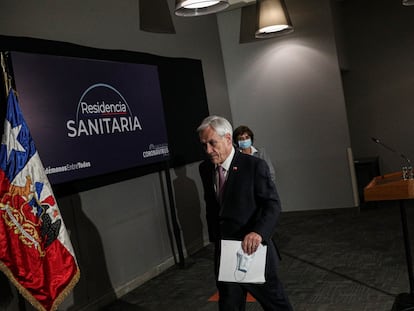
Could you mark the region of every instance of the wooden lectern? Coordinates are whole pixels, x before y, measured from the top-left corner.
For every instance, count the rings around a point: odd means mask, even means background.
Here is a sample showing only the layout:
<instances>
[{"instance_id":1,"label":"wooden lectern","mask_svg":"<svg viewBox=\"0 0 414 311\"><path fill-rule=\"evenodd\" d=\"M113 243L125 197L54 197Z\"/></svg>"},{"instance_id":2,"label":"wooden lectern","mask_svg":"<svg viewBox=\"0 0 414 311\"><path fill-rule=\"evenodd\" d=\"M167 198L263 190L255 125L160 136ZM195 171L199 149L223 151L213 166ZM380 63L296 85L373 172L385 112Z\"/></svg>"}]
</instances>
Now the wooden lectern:
<instances>
[{"instance_id":1,"label":"wooden lectern","mask_svg":"<svg viewBox=\"0 0 414 311\"><path fill-rule=\"evenodd\" d=\"M403 180L402 176L402 172L396 172L388 174L375 177L364 189L364 199L368 201L400 200L414 199L414 179Z\"/></svg>"},{"instance_id":2,"label":"wooden lectern","mask_svg":"<svg viewBox=\"0 0 414 311\"><path fill-rule=\"evenodd\" d=\"M375 177L364 189L364 199L367 201L378 201L395 200L399 201L403 234L404 240L407 267L410 289L409 293L398 294L393 306L392 311L414 310L414 282L412 260L411 249L406 214L406 210L404 202L407 200L414 199L414 179L403 179L402 172L397 172Z\"/></svg>"}]
</instances>

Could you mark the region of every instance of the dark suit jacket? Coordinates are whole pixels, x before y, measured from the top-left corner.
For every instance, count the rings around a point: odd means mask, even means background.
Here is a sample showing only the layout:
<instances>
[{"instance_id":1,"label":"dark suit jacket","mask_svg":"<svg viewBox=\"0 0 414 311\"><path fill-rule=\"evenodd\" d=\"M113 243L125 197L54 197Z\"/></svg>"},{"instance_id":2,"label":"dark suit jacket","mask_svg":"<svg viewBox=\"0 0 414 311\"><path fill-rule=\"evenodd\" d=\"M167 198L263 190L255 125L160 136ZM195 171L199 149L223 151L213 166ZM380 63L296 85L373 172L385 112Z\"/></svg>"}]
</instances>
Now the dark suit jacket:
<instances>
[{"instance_id":1,"label":"dark suit jacket","mask_svg":"<svg viewBox=\"0 0 414 311\"><path fill-rule=\"evenodd\" d=\"M244 154L236 150L234 157L229 169L223 195L222 203L218 202L215 190L215 166L209 159L200 164L199 169L204 189L204 197L206 204L206 214L210 241L215 243L216 247L215 262L215 272L217 277L219 268L220 240L224 239L233 240L243 240L246 234L254 231L262 236L262 243L268 246L267 250L265 276L267 281L277 278L277 265L280 257L275 244L271 238L275 231L281 209L279 197L274 183L271 178L267 163L259 158Z\"/></svg>"},{"instance_id":2,"label":"dark suit jacket","mask_svg":"<svg viewBox=\"0 0 414 311\"><path fill-rule=\"evenodd\" d=\"M242 240L245 235L253 231L261 235L264 244L270 244L271 238L275 231L281 209L278 194L274 184L271 179L269 168L264 160L236 151L228 172L228 176L225 185L222 203L220 204L217 199L214 186L215 182L215 169L214 164L207 160L200 164L199 169L204 189L204 197L206 204L206 212L209 236L211 242L217 242L224 239Z\"/></svg>"}]
</instances>

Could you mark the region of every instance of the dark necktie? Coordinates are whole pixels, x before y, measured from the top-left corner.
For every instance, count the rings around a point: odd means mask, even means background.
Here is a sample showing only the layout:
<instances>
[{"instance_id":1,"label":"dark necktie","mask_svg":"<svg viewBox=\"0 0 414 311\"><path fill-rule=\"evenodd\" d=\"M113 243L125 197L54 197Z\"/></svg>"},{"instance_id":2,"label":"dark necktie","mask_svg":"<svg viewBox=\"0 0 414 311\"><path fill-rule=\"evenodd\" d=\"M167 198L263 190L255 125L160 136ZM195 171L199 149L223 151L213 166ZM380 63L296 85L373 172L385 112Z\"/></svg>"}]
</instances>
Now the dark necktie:
<instances>
[{"instance_id":1,"label":"dark necktie","mask_svg":"<svg viewBox=\"0 0 414 311\"><path fill-rule=\"evenodd\" d=\"M217 195L220 200L222 199L222 197L225 181L225 169L221 166L217 166L218 176L218 184Z\"/></svg>"}]
</instances>

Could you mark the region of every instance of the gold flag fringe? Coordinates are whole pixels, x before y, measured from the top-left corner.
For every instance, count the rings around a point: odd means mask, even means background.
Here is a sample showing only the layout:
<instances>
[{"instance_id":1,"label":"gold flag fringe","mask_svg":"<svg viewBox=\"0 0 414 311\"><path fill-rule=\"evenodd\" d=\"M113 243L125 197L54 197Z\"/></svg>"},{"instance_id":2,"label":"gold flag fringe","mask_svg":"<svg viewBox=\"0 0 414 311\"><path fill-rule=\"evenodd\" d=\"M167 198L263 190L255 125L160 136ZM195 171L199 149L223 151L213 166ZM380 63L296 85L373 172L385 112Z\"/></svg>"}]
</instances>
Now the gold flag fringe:
<instances>
[{"instance_id":1,"label":"gold flag fringe","mask_svg":"<svg viewBox=\"0 0 414 311\"><path fill-rule=\"evenodd\" d=\"M17 281L13 274L7 266L0 260L0 269L8 278L11 282L17 289L22 296L36 309L40 311L56 311L58 307L74 288L80 278L80 270L77 264L77 270L75 274L69 283L54 301L50 309L48 310L23 286ZM0 52L0 64L6 91L7 94L12 88L12 80L10 75L8 72L6 62L6 57L3 52ZM14 89L13 91L17 97L17 93Z\"/></svg>"},{"instance_id":2,"label":"gold flag fringe","mask_svg":"<svg viewBox=\"0 0 414 311\"><path fill-rule=\"evenodd\" d=\"M13 274L7 266L0 260L0 269L8 278L17 289L22 296L36 309L39 311L56 311L58 307L73 289L76 284L80 278L80 271L77 265L77 271L69 283L65 288L58 296L53 303L51 308L48 310L24 287L16 280Z\"/></svg>"},{"instance_id":3,"label":"gold flag fringe","mask_svg":"<svg viewBox=\"0 0 414 311\"><path fill-rule=\"evenodd\" d=\"M79 280L80 278L80 270L78 266L77 267L77 271L73 278L72 278L70 282L66 287L58 296L55 300L51 308L51 311L57 310L58 307L73 289Z\"/></svg>"}]
</instances>

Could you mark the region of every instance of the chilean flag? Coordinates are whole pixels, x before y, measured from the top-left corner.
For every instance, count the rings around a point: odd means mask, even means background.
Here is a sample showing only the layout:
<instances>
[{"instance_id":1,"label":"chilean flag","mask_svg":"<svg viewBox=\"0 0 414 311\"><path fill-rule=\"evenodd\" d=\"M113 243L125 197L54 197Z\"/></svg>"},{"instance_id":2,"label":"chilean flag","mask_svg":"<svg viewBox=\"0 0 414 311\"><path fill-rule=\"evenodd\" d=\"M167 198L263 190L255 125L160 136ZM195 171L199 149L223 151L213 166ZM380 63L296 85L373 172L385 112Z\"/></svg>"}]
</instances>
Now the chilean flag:
<instances>
[{"instance_id":1,"label":"chilean flag","mask_svg":"<svg viewBox=\"0 0 414 311\"><path fill-rule=\"evenodd\" d=\"M19 291L37 310L55 310L76 284L80 276L80 272L73 248L47 177L27 125L23 117L13 90L9 90L7 110L0 150L0 268Z\"/></svg>"}]
</instances>

